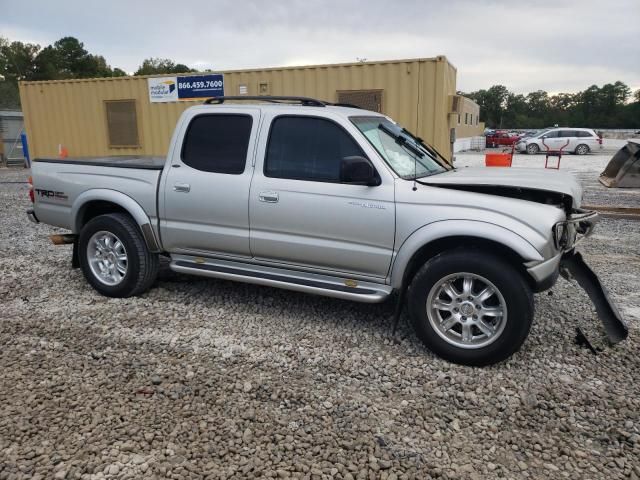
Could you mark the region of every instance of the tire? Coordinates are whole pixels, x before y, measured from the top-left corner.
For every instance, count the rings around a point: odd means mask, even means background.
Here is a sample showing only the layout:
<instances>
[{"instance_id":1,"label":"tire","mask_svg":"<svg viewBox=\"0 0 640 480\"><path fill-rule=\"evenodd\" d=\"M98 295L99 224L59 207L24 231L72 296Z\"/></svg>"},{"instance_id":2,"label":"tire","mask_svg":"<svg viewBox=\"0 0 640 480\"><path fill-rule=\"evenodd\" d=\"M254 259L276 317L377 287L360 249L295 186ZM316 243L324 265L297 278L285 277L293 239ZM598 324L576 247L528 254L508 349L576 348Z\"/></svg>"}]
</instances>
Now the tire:
<instances>
[{"instance_id":1,"label":"tire","mask_svg":"<svg viewBox=\"0 0 640 480\"><path fill-rule=\"evenodd\" d=\"M577 155L584 155L590 152L590 147L589 149L588 145L583 144L579 144L576 148L574 152Z\"/></svg>"},{"instance_id":2,"label":"tire","mask_svg":"<svg viewBox=\"0 0 640 480\"><path fill-rule=\"evenodd\" d=\"M534 143L533 143L526 146L526 153L529 154L535 154L539 153L540 149L538 145Z\"/></svg>"},{"instance_id":3,"label":"tire","mask_svg":"<svg viewBox=\"0 0 640 480\"><path fill-rule=\"evenodd\" d=\"M159 266L159 258L157 254L149 252L141 233L136 224L130 216L120 213L112 213L98 216L89 221L81 230L78 242L80 266L87 281L96 290L103 295L110 297L124 298L141 294L150 288L157 277Z\"/></svg>"},{"instance_id":4,"label":"tire","mask_svg":"<svg viewBox=\"0 0 640 480\"><path fill-rule=\"evenodd\" d=\"M490 365L507 359L521 347L530 331L534 312L533 294L522 275L510 264L498 257L481 251L464 249L446 252L436 255L421 268L410 283L408 294L409 313L417 336L433 352L444 359L455 363L474 366ZM465 290L465 278L470 279L471 290ZM453 287L453 295L447 295L445 285ZM488 286L496 291L485 290ZM467 331L467 338L462 337Z\"/></svg>"}]
</instances>

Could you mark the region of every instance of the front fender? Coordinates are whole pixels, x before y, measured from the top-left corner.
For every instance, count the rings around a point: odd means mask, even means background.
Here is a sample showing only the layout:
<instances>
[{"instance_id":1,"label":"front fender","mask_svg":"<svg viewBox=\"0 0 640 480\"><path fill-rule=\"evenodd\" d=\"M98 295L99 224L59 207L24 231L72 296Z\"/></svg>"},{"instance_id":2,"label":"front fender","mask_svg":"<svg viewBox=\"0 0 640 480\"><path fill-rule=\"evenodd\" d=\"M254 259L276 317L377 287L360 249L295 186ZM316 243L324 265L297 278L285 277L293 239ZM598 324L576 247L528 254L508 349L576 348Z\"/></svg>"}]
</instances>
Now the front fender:
<instances>
[{"instance_id":1,"label":"front fender","mask_svg":"<svg viewBox=\"0 0 640 480\"><path fill-rule=\"evenodd\" d=\"M545 260L542 254L526 239L512 231L498 225L482 221L468 220L443 220L428 224L414 231L401 245L394 259L391 271L390 281L393 288L400 288L404 277L404 273L411 259L416 252L425 245L434 241L450 237L474 237L495 242L507 247L522 257L524 262Z\"/></svg>"},{"instance_id":2,"label":"front fender","mask_svg":"<svg viewBox=\"0 0 640 480\"><path fill-rule=\"evenodd\" d=\"M113 203L128 212L140 228L146 243L150 251L155 252L160 251L159 243L155 236L150 219L142 207L133 199L127 195L118 191L107 189L92 189L84 192L76 198L71 208L71 216L74 233L79 234L82 227L81 222L84 213L84 209L93 201L103 201Z\"/></svg>"}]
</instances>

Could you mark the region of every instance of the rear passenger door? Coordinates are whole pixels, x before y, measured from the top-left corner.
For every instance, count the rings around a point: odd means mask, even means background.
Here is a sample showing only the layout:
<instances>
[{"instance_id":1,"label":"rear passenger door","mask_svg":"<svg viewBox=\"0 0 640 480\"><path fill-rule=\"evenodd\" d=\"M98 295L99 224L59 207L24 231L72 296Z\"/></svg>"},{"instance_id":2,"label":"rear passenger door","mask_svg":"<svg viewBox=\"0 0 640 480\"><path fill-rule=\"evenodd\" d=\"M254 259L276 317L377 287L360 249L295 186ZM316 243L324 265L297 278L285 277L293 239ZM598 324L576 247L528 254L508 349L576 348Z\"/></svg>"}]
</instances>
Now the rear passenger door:
<instances>
[{"instance_id":1,"label":"rear passenger door","mask_svg":"<svg viewBox=\"0 0 640 480\"><path fill-rule=\"evenodd\" d=\"M170 166L166 172L160 193L160 229L163 246L168 252L196 255L226 255L250 258L248 204L253 155L260 115L259 109L215 107L221 111L194 110L182 124L182 129L177 138L184 138L183 142L175 145Z\"/></svg>"},{"instance_id":2,"label":"rear passenger door","mask_svg":"<svg viewBox=\"0 0 640 480\"><path fill-rule=\"evenodd\" d=\"M368 156L352 136L357 131L350 125L346 128L327 117L280 115L275 117L269 126L266 117L250 194L251 251L258 260L318 270L385 279L392 257L395 229L394 181L389 172L377 168L382 181L379 187L339 183L341 158L352 156Z\"/></svg>"}]
</instances>

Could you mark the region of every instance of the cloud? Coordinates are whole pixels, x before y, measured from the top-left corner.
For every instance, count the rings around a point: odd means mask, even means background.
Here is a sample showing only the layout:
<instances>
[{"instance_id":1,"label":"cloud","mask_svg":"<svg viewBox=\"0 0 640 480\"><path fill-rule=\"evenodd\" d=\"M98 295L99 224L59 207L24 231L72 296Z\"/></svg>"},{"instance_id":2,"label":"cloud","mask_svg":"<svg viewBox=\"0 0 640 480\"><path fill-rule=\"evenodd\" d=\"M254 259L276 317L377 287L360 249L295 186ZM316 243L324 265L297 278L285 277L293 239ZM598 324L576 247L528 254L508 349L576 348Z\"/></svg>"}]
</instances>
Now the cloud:
<instances>
[{"instance_id":1,"label":"cloud","mask_svg":"<svg viewBox=\"0 0 640 480\"><path fill-rule=\"evenodd\" d=\"M524 3L502 0L453 0L447 1L389 0L291 0L287 1L233 0L176 2L167 0L91 2L87 0L68 0L63 3L43 0L14 3L0 18L0 33L11 38L47 44L67 34L78 37L91 52L104 55L111 65L133 72L146 57L165 57L199 68L230 69L355 61L357 56L375 60L446 55L458 69L458 88L469 91L501 83L518 92L542 89L554 92L579 90L591 85L623 80L634 88L640 88L640 46L637 23L640 13L640 3L636 0L613 0L606 3L593 0L537 0Z\"/></svg>"}]
</instances>

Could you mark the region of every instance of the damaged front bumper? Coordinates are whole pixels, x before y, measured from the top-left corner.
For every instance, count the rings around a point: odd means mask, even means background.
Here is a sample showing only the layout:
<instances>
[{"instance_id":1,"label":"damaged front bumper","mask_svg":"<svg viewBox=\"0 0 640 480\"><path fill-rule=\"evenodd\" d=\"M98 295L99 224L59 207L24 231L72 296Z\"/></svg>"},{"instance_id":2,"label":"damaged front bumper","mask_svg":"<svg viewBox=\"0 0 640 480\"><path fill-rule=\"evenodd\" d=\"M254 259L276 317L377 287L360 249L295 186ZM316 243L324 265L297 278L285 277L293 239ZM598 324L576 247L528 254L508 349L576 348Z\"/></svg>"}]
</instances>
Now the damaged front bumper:
<instances>
[{"instance_id":1,"label":"damaged front bumper","mask_svg":"<svg viewBox=\"0 0 640 480\"><path fill-rule=\"evenodd\" d=\"M549 259L528 267L527 270L533 279L538 292L552 287L560 274L570 282L574 282L587 293L594 305L611 345L616 344L627 338L628 334L628 326L615 305L608 292L596 274L585 262L581 254L575 251L575 245L591 234L598 220L597 212L578 209L574 209L568 219L555 225L553 230L555 246L559 253ZM584 339L584 334L580 333Z\"/></svg>"},{"instance_id":2,"label":"damaged front bumper","mask_svg":"<svg viewBox=\"0 0 640 480\"><path fill-rule=\"evenodd\" d=\"M590 298L594 305L598 316L602 323L610 344L615 345L628 337L628 325L621 315L607 290L601 282L599 278L585 262L581 254L572 250L564 254L560 262L560 274L569 281L575 281L579 286L583 288Z\"/></svg>"}]
</instances>

